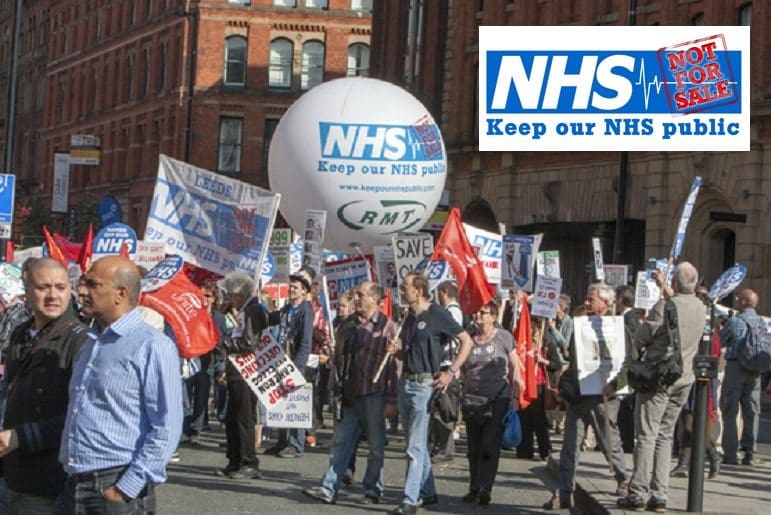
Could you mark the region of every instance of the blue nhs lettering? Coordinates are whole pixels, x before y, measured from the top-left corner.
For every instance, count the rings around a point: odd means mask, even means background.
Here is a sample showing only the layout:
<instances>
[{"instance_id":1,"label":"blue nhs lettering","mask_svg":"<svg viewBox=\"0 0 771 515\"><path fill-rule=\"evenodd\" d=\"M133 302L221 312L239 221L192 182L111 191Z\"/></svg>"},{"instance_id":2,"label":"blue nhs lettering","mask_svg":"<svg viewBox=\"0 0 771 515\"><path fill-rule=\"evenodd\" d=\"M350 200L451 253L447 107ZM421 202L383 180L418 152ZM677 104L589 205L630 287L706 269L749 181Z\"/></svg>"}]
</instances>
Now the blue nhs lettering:
<instances>
[{"instance_id":1,"label":"blue nhs lettering","mask_svg":"<svg viewBox=\"0 0 771 515\"><path fill-rule=\"evenodd\" d=\"M635 57L623 54L599 55L585 55L581 53L545 54L529 52L509 55L500 55L498 59L488 59L488 67L494 66L493 70L488 70L488 107L493 111L502 110L506 112L527 111L554 111L558 112L581 110L615 111L622 108L632 99L633 87L632 74L637 66ZM512 86L517 98L512 98ZM572 91L572 103L568 96Z\"/></svg>"},{"instance_id":2,"label":"blue nhs lettering","mask_svg":"<svg viewBox=\"0 0 771 515\"><path fill-rule=\"evenodd\" d=\"M442 157L433 153L425 153L427 143L414 126L352 124L319 122L321 157L326 158L384 161L433 161ZM438 134L438 130L434 127L431 131Z\"/></svg>"}]
</instances>

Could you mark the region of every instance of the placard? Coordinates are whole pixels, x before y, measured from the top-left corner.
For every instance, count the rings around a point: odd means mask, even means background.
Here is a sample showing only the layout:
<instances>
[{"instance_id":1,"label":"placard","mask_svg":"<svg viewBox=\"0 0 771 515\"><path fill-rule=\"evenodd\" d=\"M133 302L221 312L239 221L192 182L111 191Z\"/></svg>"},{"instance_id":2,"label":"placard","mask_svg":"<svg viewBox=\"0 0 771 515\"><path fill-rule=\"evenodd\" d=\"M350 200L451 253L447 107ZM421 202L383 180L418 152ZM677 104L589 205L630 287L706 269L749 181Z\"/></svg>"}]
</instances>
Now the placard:
<instances>
[{"instance_id":1,"label":"placard","mask_svg":"<svg viewBox=\"0 0 771 515\"><path fill-rule=\"evenodd\" d=\"M625 358L626 350L623 317L619 316L608 317L604 316L580 316L574 318L574 333L576 357L576 362L578 369L580 390L582 395L601 395L603 387L617 375Z\"/></svg>"}]
</instances>

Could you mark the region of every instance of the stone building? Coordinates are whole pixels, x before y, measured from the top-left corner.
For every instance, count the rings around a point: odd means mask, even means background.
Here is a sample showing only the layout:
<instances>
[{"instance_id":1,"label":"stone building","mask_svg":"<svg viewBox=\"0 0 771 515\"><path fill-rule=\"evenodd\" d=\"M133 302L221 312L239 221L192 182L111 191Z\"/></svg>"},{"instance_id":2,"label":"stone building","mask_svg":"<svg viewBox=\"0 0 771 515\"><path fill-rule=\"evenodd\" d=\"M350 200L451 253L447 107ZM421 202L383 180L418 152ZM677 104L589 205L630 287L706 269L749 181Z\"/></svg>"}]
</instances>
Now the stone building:
<instances>
[{"instance_id":1,"label":"stone building","mask_svg":"<svg viewBox=\"0 0 771 515\"><path fill-rule=\"evenodd\" d=\"M22 40L36 39L21 51L43 59L25 73L20 83L22 106L28 89L35 91L41 113L36 124L21 124L14 150L15 173L29 186L20 192L20 200L40 202L50 207L54 152L69 150L71 135L92 134L101 139L101 163L97 166L71 166L69 207L84 210L95 205L104 194L114 195L121 203L125 220L142 236L154 185L159 153L266 187L268 183L266 165L269 140L280 116L301 93L324 80L368 73L371 0L73 0L23 1L22 20L34 16L35 22L22 24ZM7 63L8 14L6 6L16 2L4 1L0 13L0 59ZM0 95L7 94L7 80L0 76ZM23 109L17 109L17 120L25 115Z\"/></svg>"},{"instance_id":2,"label":"stone building","mask_svg":"<svg viewBox=\"0 0 771 515\"><path fill-rule=\"evenodd\" d=\"M601 238L606 263L630 264L640 270L648 258L664 258L669 254L681 209L696 175L704 180L688 229L682 258L697 265L709 287L724 269L736 262L746 265L748 272L743 284L760 292L763 312L770 313L771 297L771 102L771 4L738 0L611 0L603 1L423 0L412 18L409 0L377 2L373 8L372 75L404 85L423 101L440 124L448 154L449 168L447 184L451 205L460 207L467 222L496 231L500 222L506 225L508 232L545 234L541 250L560 250L563 281L569 293L580 301L591 274L591 236ZM485 25L751 25L751 152L478 152L477 106L478 26ZM617 220L621 220L619 245L614 249ZM623 216L619 216L619 188L624 197Z\"/></svg>"}]
</instances>

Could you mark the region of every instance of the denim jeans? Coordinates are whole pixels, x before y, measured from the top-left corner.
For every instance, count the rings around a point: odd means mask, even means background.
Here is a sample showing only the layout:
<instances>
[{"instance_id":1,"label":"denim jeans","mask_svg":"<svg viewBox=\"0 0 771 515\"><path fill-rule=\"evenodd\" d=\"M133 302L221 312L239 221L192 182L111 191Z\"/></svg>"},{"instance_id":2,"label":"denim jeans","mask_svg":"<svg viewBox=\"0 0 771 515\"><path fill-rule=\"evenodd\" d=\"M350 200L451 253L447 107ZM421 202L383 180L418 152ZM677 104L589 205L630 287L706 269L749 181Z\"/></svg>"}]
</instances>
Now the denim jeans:
<instances>
[{"instance_id":1,"label":"denim jeans","mask_svg":"<svg viewBox=\"0 0 771 515\"><path fill-rule=\"evenodd\" d=\"M403 503L416 506L420 498L435 496L436 492L428 447L428 433L429 419L433 390L432 385L433 379L429 378L419 381L400 379L399 396L400 415L402 419L402 424L405 432L407 465L405 480Z\"/></svg>"},{"instance_id":2,"label":"denim jeans","mask_svg":"<svg viewBox=\"0 0 771 515\"><path fill-rule=\"evenodd\" d=\"M138 497L126 502L107 501L102 493L110 486L117 482L125 470L125 467L93 473L91 478L87 480L78 480L71 476L66 482L65 488L57 504L57 514L76 515L151 514L156 513L155 486L149 482Z\"/></svg>"},{"instance_id":3,"label":"denim jeans","mask_svg":"<svg viewBox=\"0 0 771 515\"><path fill-rule=\"evenodd\" d=\"M383 415L385 401L383 393L357 397L353 406L342 406L343 415L335 430L334 439L330 453L330 464L328 469L321 480L322 486L335 496L338 490L345 471L349 466L351 458L355 453L357 445L363 431L366 431L369 451L366 470L363 480L365 492L368 496L380 498L383 494L384 488L383 473L385 438L385 427Z\"/></svg>"},{"instance_id":4,"label":"denim jeans","mask_svg":"<svg viewBox=\"0 0 771 515\"><path fill-rule=\"evenodd\" d=\"M297 452L301 454L304 452L305 444L306 429L298 428L279 428L276 446L280 449L286 448L288 445L294 447Z\"/></svg>"},{"instance_id":5,"label":"denim jeans","mask_svg":"<svg viewBox=\"0 0 771 515\"><path fill-rule=\"evenodd\" d=\"M11 515L49 515L53 514L56 506L56 499L21 493L10 491L10 503L8 507L0 513Z\"/></svg>"},{"instance_id":6,"label":"denim jeans","mask_svg":"<svg viewBox=\"0 0 771 515\"><path fill-rule=\"evenodd\" d=\"M191 405L192 411L190 415L185 416L183 424L183 434L188 437L192 436L196 436L202 431L205 415L208 408L208 402L210 386L210 379L207 370L204 369L199 371L184 381Z\"/></svg>"}]
</instances>

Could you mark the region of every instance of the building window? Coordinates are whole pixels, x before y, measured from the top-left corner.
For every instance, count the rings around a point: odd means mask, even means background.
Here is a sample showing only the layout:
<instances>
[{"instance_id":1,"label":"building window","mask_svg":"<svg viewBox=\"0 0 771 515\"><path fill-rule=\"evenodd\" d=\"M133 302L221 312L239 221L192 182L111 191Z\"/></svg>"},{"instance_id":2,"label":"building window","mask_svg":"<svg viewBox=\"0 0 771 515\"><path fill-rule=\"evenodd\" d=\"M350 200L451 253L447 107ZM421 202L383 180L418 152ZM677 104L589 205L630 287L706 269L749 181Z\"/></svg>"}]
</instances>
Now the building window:
<instances>
[{"instance_id":1,"label":"building window","mask_svg":"<svg viewBox=\"0 0 771 515\"><path fill-rule=\"evenodd\" d=\"M132 0L130 1L129 10L130 8L129 15L129 26L134 26L136 22L137 9L136 0Z\"/></svg>"},{"instance_id":2,"label":"building window","mask_svg":"<svg viewBox=\"0 0 771 515\"><path fill-rule=\"evenodd\" d=\"M372 0L351 0L351 9L354 11L372 11Z\"/></svg>"},{"instance_id":3,"label":"building window","mask_svg":"<svg viewBox=\"0 0 771 515\"><path fill-rule=\"evenodd\" d=\"M348 55L347 76L351 77L354 76L368 76L369 64L369 58L370 50L368 45L361 43L356 43L348 46Z\"/></svg>"},{"instance_id":4,"label":"building window","mask_svg":"<svg viewBox=\"0 0 771 515\"><path fill-rule=\"evenodd\" d=\"M318 41L309 41L303 44L302 51L301 86L301 90L307 90L319 84L323 81L324 65L324 45Z\"/></svg>"},{"instance_id":5,"label":"building window","mask_svg":"<svg viewBox=\"0 0 771 515\"><path fill-rule=\"evenodd\" d=\"M219 127L218 172L239 173L240 169L243 123L243 119L236 117L221 117Z\"/></svg>"},{"instance_id":6,"label":"building window","mask_svg":"<svg viewBox=\"0 0 771 515\"><path fill-rule=\"evenodd\" d=\"M152 18L153 14L153 4L152 0L146 0L145 5L145 17L148 19Z\"/></svg>"},{"instance_id":7,"label":"building window","mask_svg":"<svg viewBox=\"0 0 771 515\"><path fill-rule=\"evenodd\" d=\"M752 16L752 4L748 3L739 8L739 25L744 26L751 26Z\"/></svg>"},{"instance_id":8,"label":"building window","mask_svg":"<svg viewBox=\"0 0 771 515\"><path fill-rule=\"evenodd\" d=\"M167 75L168 41L163 41L160 45L159 51L158 82L158 92L162 94L166 87Z\"/></svg>"},{"instance_id":9,"label":"building window","mask_svg":"<svg viewBox=\"0 0 771 515\"><path fill-rule=\"evenodd\" d=\"M272 40L270 47L269 78L269 87L278 88L290 88L292 79L293 44L290 40L283 38Z\"/></svg>"},{"instance_id":10,"label":"building window","mask_svg":"<svg viewBox=\"0 0 771 515\"><path fill-rule=\"evenodd\" d=\"M265 118L265 122L263 138L262 167L261 172L263 176L268 176L268 164L269 150L273 135L280 120L276 119Z\"/></svg>"},{"instance_id":11,"label":"building window","mask_svg":"<svg viewBox=\"0 0 771 515\"><path fill-rule=\"evenodd\" d=\"M305 7L307 8L318 9L327 9L328 7L328 1L326 0L305 0Z\"/></svg>"},{"instance_id":12,"label":"building window","mask_svg":"<svg viewBox=\"0 0 771 515\"><path fill-rule=\"evenodd\" d=\"M143 61L142 65L143 69L142 80L142 93L145 98L150 94L150 80L151 58L151 52L149 48L146 48L143 52Z\"/></svg>"},{"instance_id":13,"label":"building window","mask_svg":"<svg viewBox=\"0 0 771 515\"><path fill-rule=\"evenodd\" d=\"M127 59L127 71L126 90L125 101L129 102L133 100L133 96L135 69L135 57L133 53L130 53Z\"/></svg>"},{"instance_id":14,"label":"building window","mask_svg":"<svg viewBox=\"0 0 771 515\"><path fill-rule=\"evenodd\" d=\"M273 4L274 6L285 7L296 7L296 0L273 0Z\"/></svg>"},{"instance_id":15,"label":"building window","mask_svg":"<svg viewBox=\"0 0 771 515\"><path fill-rule=\"evenodd\" d=\"M241 36L230 36L225 41L224 85L229 86L245 86L247 39Z\"/></svg>"}]
</instances>

